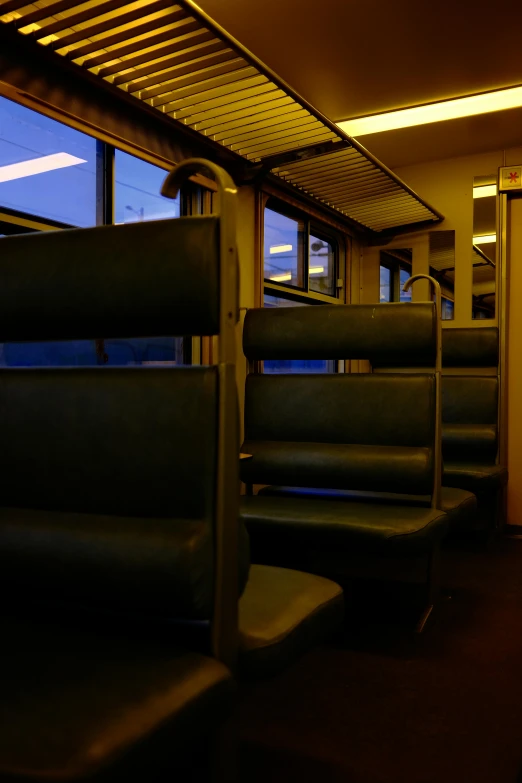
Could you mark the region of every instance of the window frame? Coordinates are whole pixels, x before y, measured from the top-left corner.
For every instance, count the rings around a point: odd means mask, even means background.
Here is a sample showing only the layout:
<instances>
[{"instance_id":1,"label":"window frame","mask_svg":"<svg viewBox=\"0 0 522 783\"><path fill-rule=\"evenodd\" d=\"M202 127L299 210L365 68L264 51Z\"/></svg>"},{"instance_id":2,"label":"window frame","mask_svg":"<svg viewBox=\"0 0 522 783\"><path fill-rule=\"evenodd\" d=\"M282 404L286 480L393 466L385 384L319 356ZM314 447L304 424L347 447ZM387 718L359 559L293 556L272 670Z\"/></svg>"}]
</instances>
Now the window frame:
<instances>
[{"instance_id":1,"label":"window frame","mask_svg":"<svg viewBox=\"0 0 522 783\"><path fill-rule=\"evenodd\" d=\"M279 297L308 304L343 304L346 296L346 281L340 274L341 265L345 265L345 256L341 237L332 229L304 211L300 210L270 195L264 202L262 212L261 252L262 302L265 294ZM266 208L290 219L299 221L303 223L303 237L298 246L298 253L302 246L302 259L298 259L298 268L302 262L303 287L276 282L264 276L264 259L265 213ZM318 238L332 246L334 253L334 277L336 294L332 295L314 291L310 289L309 269L310 265L310 235Z\"/></svg>"}]
</instances>

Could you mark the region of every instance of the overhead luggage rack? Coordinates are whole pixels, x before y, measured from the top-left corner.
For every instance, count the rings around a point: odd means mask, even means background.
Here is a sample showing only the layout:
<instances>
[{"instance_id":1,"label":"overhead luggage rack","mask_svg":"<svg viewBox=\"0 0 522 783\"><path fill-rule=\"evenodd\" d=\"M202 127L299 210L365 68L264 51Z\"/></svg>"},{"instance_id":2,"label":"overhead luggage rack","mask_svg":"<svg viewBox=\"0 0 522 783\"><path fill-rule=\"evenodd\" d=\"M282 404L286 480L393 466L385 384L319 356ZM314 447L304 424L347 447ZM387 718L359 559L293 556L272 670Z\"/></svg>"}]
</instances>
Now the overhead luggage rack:
<instances>
[{"instance_id":1,"label":"overhead luggage rack","mask_svg":"<svg viewBox=\"0 0 522 783\"><path fill-rule=\"evenodd\" d=\"M82 69L120 89L154 109L193 129L267 172L271 172L372 232L441 221L443 217L375 158L297 94L260 61L207 16L192 0L181 0L177 5L167 0L89 0L83 3L72 0L39 0L29 4L23 0L0 1L0 21Z\"/></svg>"}]
</instances>

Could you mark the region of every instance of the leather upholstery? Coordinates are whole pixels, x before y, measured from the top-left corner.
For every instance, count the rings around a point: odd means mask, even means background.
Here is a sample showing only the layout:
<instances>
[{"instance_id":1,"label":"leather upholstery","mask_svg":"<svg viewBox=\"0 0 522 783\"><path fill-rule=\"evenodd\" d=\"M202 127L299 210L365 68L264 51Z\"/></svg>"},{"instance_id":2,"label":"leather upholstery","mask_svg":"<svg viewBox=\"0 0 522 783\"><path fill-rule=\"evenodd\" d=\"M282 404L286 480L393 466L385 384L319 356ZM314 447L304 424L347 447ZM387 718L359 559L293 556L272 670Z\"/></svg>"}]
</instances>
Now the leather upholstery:
<instances>
[{"instance_id":1,"label":"leather upholstery","mask_svg":"<svg viewBox=\"0 0 522 783\"><path fill-rule=\"evenodd\" d=\"M216 335L219 330L219 217L208 216L32 234L3 238L0 259L0 342L166 335Z\"/></svg>"},{"instance_id":2,"label":"leather upholstery","mask_svg":"<svg viewBox=\"0 0 522 783\"><path fill-rule=\"evenodd\" d=\"M275 359L368 359L376 364L386 361L388 365L433 365L435 357L435 307L429 303L390 303L374 305L342 305L300 308L269 308L249 310L244 318L243 347L246 357L251 360ZM401 317L397 319L397 310L400 306Z\"/></svg>"},{"instance_id":3,"label":"leather upholstery","mask_svg":"<svg viewBox=\"0 0 522 783\"><path fill-rule=\"evenodd\" d=\"M16 779L47 780L148 780L166 764L177 765L188 741L205 741L206 736L231 710L235 689L228 670L216 660L178 649L160 640L145 640L133 634L123 635L106 628L86 628L80 623L56 624L26 614L20 619L2 615L2 697L0 701L0 772L3 781L12 772Z\"/></svg>"},{"instance_id":4,"label":"leather upholstery","mask_svg":"<svg viewBox=\"0 0 522 783\"><path fill-rule=\"evenodd\" d=\"M390 505L430 507L431 498L428 496L424 498L412 495L355 491L344 491L329 489L314 489L306 487L293 487L267 486L259 490L258 495L276 497L291 497L307 499L328 500L343 500L347 502L363 502ZM477 500L474 494L461 489L450 487L441 487L440 510L447 514L449 526L453 529L466 529L474 526L477 509Z\"/></svg>"},{"instance_id":5,"label":"leather upholstery","mask_svg":"<svg viewBox=\"0 0 522 783\"><path fill-rule=\"evenodd\" d=\"M426 494L432 490L434 406L434 377L430 375L359 375L342 374L338 375L251 375L247 378L245 400L245 441L241 450L253 454L253 458L241 464L241 479L248 483L270 483L337 487L349 489L368 489Z\"/></svg>"},{"instance_id":6,"label":"leather upholstery","mask_svg":"<svg viewBox=\"0 0 522 783\"><path fill-rule=\"evenodd\" d=\"M442 430L443 458L447 460L481 460L487 463L494 463L497 451L497 425L459 424L444 424Z\"/></svg>"},{"instance_id":7,"label":"leather upholstery","mask_svg":"<svg viewBox=\"0 0 522 783\"><path fill-rule=\"evenodd\" d=\"M413 555L427 553L446 533L448 522L446 514L437 510L416 507L365 503L359 502L348 503L338 500L266 497L257 495L241 497L240 513L250 535L254 551L258 541L262 542L264 551L277 551L281 548L290 548L298 563L300 547L312 547L317 550L330 551L358 551L373 554L398 554Z\"/></svg>"},{"instance_id":8,"label":"leather upholstery","mask_svg":"<svg viewBox=\"0 0 522 783\"><path fill-rule=\"evenodd\" d=\"M506 467L502 465L475 463L469 461L463 462L444 462L444 468L443 481L446 486L457 487L462 488L477 495L485 493L494 492L506 485L508 480L508 472Z\"/></svg>"},{"instance_id":9,"label":"leather upholstery","mask_svg":"<svg viewBox=\"0 0 522 783\"><path fill-rule=\"evenodd\" d=\"M249 581L239 605L240 630L240 666L242 674L249 677L267 676L275 674L312 646L322 643L342 628L344 612L343 591L338 585L327 579L297 571L255 564L251 567Z\"/></svg>"},{"instance_id":10,"label":"leather upholstery","mask_svg":"<svg viewBox=\"0 0 522 783\"><path fill-rule=\"evenodd\" d=\"M215 368L114 368L96 367L92 368L14 369L0 370L0 431L9 448L0 451L0 466L4 484L2 499L4 505L44 509L85 513L210 520L214 490L213 467L216 457L215 409L217 392L217 372Z\"/></svg>"},{"instance_id":11,"label":"leather upholstery","mask_svg":"<svg viewBox=\"0 0 522 783\"><path fill-rule=\"evenodd\" d=\"M5 448L0 451L4 507L0 513L0 537L2 541L0 583L36 585L51 598L61 595L66 584L70 601L88 599L96 605L121 606L127 599L129 609L167 611L174 616L210 618L213 592L213 523L215 484L217 369L197 367L193 368L97 368L0 370L0 427ZM248 576L248 548L245 531L241 531L240 590Z\"/></svg>"},{"instance_id":12,"label":"leather upholstery","mask_svg":"<svg viewBox=\"0 0 522 783\"><path fill-rule=\"evenodd\" d=\"M246 440L241 450L253 456L241 466L242 481L250 484L281 483L296 485L384 491L410 492L422 495L432 491L433 452L428 448L288 442L267 441L261 442Z\"/></svg>"},{"instance_id":13,"label":"leather upholstery","mask_svg":"<svg viewBox=\"0 0 522 783\"><path fill-rule=\"evenodd\" d=\"M442 361L444 367L497 367L499 358L499 336L497 327L487 327L483 328L469 327L470 328L442 329Z\"/></svg>"},{"instance_id":14,"label":"leather upholstery","mask_svg":"<svg viewBox=\"0 0 522 783\"><path fill-rule=\"evenodd\" d=\"M487 377L473 376L447 376L442 378L443 457L446 461L469 460L493 463L496 457L497 449L498 381L496 376Z\"/></svg>"}]
</instances>

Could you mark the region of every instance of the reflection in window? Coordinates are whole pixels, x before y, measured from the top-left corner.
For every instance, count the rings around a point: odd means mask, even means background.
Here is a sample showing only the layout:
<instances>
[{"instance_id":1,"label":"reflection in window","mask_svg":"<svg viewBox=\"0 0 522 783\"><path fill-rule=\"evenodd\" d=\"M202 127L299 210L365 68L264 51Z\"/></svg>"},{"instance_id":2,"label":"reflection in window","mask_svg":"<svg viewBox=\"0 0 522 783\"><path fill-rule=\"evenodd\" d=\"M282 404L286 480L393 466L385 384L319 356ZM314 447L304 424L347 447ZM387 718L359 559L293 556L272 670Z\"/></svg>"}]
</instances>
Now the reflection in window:
<instances>
[{"instance_id":1,"label":"reflection in window","mask_svg":"<svg viewBox=\"0 0 522 783\"><path fill-rule=\"evenodd\" d=\"M331 360L264 360L264 372L272 374L295 373L320 373L335 372L335 361ZM301 301L296 301L277 296L265 294L264 299L264 306L272 308L275 307L293 307L314 306L316 305L309 305Z\"/></svg>"},{"instance_id":2,"label":"reflection in window","mask_svg":"<svg viewBox=\"0 0 522 783\"><path fill-rule=\"evenodd\" d=\"M302 222L288 217L266 207L264 214L264 278L268 280L290 286L303 287L301 260L302 256L303 234L304 228Z\"/></svg>"},{"instance_id":3,"label":"reflection in window","mask_svg":"<svg viewBox=\"0 0 522 783\"><path fill-rule=\"evenodd\" d=\"M407 269L401 267L399 280L400 284L400 291L399 302L410 302L412 297L412 293L411 288L406 292L403 291L403 287L404 285L411 275L411 272Z\"/></svg>"},{"instance_id":4,"label":"reflection in window","mask_svg":"<svg viewBox=\"0 0 522 783\"><path fill-rule=\"evenodd\" d=\"M489 176L473 177L473 235L472 258L472 319L495 319L496 301L496 211L497 204L496 191L496 173Z\"/></svg>"},{"instance_id":5,"label":"reflection in window","mask_svg":"<svg viewBox=\"0 0 522 783\"><path fill-rule=\"evenodd\" d=\"M4 98L0 96L0 206L59 222L81 227L96 225L96 143L95 139Z\"/></svg>"},{"instance_id":6,"label":"reflection in window","mask_svg":"<svg viewBox=\"0 0 522 783\"><path fill-rule=\"evenodd\" d=\"M176 199L166 198L160 195L161 187L167 175L167 171L119 150L115 151L115 223L124 223L180 217L180 199L179 192Z\"/></svg>"},{"instance_id":7,"label":"reflection in window","mask_svg":"<svg viewBox=\"0 0 522 783\"><path fill-rule=\"evenodd\" d=\"M335 253L333 245L329 242L319 238L310 234L309 255L309 289L316 292L332 296L335 296L336 291L335 266Z\"/></svg>"},{"instance_id":8,"label":"reflection in window","mask_svg":"<svg viewBox=\"0 0 522 783\"><path fill-rule=\"evenodd\" d=\"M392 294L392 274L391 269L386 266L380 265L380 302L383 303L387 302L391 302Z\"/></svg>"},{"instance_id":9,"label":"reflection in window","mask_svg":"<svg viewBox=\"0 0 522 783\"><path fill-rule=\"evenodd\" d=\"M442 297L441 302L441 316L442 320L454 320L454 302L446 297Z\"/></svg>"}]
</instances>

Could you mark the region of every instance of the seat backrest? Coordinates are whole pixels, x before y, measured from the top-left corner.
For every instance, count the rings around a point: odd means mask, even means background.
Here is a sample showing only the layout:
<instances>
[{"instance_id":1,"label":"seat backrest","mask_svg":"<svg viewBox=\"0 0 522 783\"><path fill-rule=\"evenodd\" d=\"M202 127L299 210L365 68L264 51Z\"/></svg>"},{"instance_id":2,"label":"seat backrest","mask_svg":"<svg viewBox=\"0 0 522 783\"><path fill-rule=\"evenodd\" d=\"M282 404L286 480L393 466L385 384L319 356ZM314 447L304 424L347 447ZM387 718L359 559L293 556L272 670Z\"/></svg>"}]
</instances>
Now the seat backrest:
<instances>
[{"instance_id":1,"label":"seat backrest","mask_svg":"<svg viewBox=\"0 0 522 783\"><path fill-rule=\"evenodd\" d=\"M245 401L245 439L243 450L254 455L253 459L245 461L241 468L243 481L252 484L270 483L358 490L368 490L429 495L433 490L435 383L433 375L373 375L369 374L309 375L279 375L251 375L247 378Z\"/></svg>"},{"instance_id":2,"label":"seat backrest","mask_svg":"<svg viewBox=\"0 0 522 783\"><path fill-rule=\"evenodd\" d=\"M470 368L497 368L499 360L499 335L497 327L471 327L469 328L449 328L443 329L442 344L442 361L443 367Z\"/></svg>"},{"instance_id":3,"label":"seat backrest","mask_svg":"<svg viewBox=\"0 0 522 783\"><path fill-rule=\"evenodd\" d=\"M494 464L498 449L498 388L499 336L497 327L447 329L443 330L443 366L446 371L442 379L443 456L447 461L486 462Z\"/></svg>"},{"instance_id":4,"label":"seat backrest","mask_svg":"<svg viewBox=\"0 0 522 783\"><path fill-rule=\"evenodd\" d=\"M210 367L99 367L0 369L0 428L3 446L0 456L3 484L0 517L0 582L44 598L184 619L226 619L230 626L237 611L238 578L237 545L238 466L237 400L234 365L229 362ZM0 259L0 340L24 341L123 336L222 335L223 319L237 323L237 291L225 291L221 281L237 282L236 252L223 254L221 239L227 217L215 215L5 238ZM234 579L235 607L230 611L230 579L223 591L224 564ZM240 590L248 575L248 552L243 539Z\"/></svg>"},{"instance_id":5,"label":"seat backrest","mask_svg":"<svg viewBox=\"0 0 522 783\"><path fill-rule=\"evenodd\" d=\"M429 495L434 489L436 395L434 374L397 374L265 375L252 373L247 378L245 394L245 439L243 449L254 456L241 465L241 477L248 484L270 483L358 490L368 490ZM431 303L404 307L400 305L358 305L252 310L246 316L243 343L248 360L326 358L331 359L397 356L434 357L436 336L435 308Z\"/></svg>"},{"instance_id":6,"label":"seat backrest","mask_svg":"<svg viewBox=\"0 0 522 783\"><path fill-rule=\"evenodd\" d=\"M497 376L476 376L472 375L456 376L451 375L442 377L443 457L449 461L461 459L473 462L487 461L494 463L497 454L498 382Z\"/></svg>"}]
</instances>

